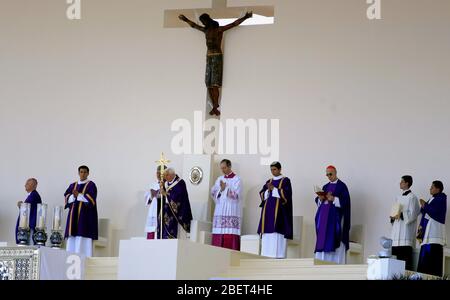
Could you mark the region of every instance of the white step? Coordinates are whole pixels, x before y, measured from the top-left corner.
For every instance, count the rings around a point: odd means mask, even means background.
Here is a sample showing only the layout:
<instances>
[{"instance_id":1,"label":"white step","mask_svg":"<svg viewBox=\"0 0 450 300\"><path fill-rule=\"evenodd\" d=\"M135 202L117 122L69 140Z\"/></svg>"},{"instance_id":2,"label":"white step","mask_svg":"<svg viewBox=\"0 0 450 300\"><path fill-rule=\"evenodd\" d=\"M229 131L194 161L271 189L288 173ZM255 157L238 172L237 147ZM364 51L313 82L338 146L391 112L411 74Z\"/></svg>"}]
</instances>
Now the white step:
<instances>
[{"instance_id":1,"label":"white step","mask_svg":"<svg viewBox=\"0 0 450 300\"><path fill-rule=\"evenodd\" d=\"M290 275L282 274L273 274L269 275L263 274L251 274L246 275L224 275L214 278L219 280L222 279L246 280L367 280L366 274L347 274L343 275L329 274L288 274Z\"/></svg>"},{"instance_id":2,"label":"white step","mask_svg":"<svg viewBox=\"0 0 450 300\"><path fill-rule=\"evenodd\" d=\"M118 265L118 258L114 257L94 257L86 259L86 265L85 280L113 280L117 279Z\"/></svg>"},{"instance_id":3,"label":"white step","mask_svg":"<svg viewBox=\"0 0 450 300\"><path fill-rule=\"evenodd\" d=\"M116 257L91 257L86 259L86 266L105 266L118 265L118 258Z\"/></svg>"},{"instance_id":4,"label":"white step","mask_svg":"<svg viewBox=\"0 0 450 300\"><path fill-rule=\"evenodd\" d=\"M315 265L315 260L311 258L306 259L240 259L240 267L254 267L269 268L288 267L292 267L311 266Z\"/></svg>"},{"instance_id":5,"label":"white step","mask_svg":"<svg viewBox=\"0 0 450 300\"><path fill-rule=\"evenodd\" d=\"M367 275L367 265L342 265L330 264L312 259L298 259L276 260L272 259L262 260L242 259L240 266L231 267L224 275L220 276L226 278L257 280L298 279L330 279L365 280Z\"/></svg>"},{"instance_id":6,"label":"white step","mask_svg":"<svg viewBox=\"0 0 450 300\"><path fill-rule=\"evenodd\" d=\"M307 274L324 273L347 274L351 273L366 274L367 272L367 265L344 265L342 266L314 266L292 267L261 268L245 267L231 267L227 273L232 274L277 274L281 273L286 274Z\"/></svg>"}]
</instances>

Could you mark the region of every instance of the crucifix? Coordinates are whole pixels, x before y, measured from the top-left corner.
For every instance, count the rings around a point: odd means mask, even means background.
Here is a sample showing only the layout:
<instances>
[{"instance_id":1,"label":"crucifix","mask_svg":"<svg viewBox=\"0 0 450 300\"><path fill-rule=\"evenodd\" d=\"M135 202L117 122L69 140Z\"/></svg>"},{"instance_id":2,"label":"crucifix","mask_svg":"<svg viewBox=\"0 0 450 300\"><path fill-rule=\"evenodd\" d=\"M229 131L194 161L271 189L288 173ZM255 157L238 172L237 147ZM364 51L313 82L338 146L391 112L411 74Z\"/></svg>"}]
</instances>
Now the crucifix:
<instances>
[{"instance_id":1,"label":"crucifix","mask_svg":"<svg viewBox=\"0 0 450 300\"><path fill-rule=\"evenodd\" d=\"M182 14L178 18L185 22L195 29L199 30L205 34L207 49L207 58L205 79L205 83L207 87L209 96L212 103L213 107L209 114L218 116L220 115L219 106L220 89L222 86L223 60L222 40L224 32L238 26L247 19L252 17L252 12L247 12L244 16L225 26L219 26L219 23L211 18L209 14L205 13L200 16L200 20L203 26L200 25L190 20Z\"/></svg>"},{"instance_id":2,"label":"crucifix","mask_svg":"<svg viewBox=\"0 0 450 300\"><path fill-rule=\"evenodd\" d=\"M273 6L231 7L227 6L227 0L212 0L212 8L177 10L166 11L165 27L180 27L174 20L174 14L177 13L180 20L186 23L191 27L204 33L206 41L207 51L205 83L208 91L207 95L210 101L207 100L211 107L209 115L220 117L220 112L219 108L221 95L220 90L222 86L223 60L223 55L222 44L224 32L238 26L246 20L253 17L252 11L262 15L273 15ZM224 19L233 19L240 15L235 21L221 27L214 17ZM204 13L198 18L201 24L195 22L189 19L186 15L197 18L199 9ZM248 11L242 16L244 10Z\"/></svg>"},{"instance_id":3,"label":"crucifix","mask_svg":"<svg viewBox=\"0 0 450 300\"><path fill-rule=\"evenodd\" d=\"M171 162L165 158L164 153L161 153L160 159L154 162L158 164L160 172L160 185L160 189L164 188L161 186L164 182L164 179L165 167ZM166 200L164 196L161 193L160 208L160 239L164 238L163 237L163 206L165 202L164 200Z\"/></svg>"}]
</instances>

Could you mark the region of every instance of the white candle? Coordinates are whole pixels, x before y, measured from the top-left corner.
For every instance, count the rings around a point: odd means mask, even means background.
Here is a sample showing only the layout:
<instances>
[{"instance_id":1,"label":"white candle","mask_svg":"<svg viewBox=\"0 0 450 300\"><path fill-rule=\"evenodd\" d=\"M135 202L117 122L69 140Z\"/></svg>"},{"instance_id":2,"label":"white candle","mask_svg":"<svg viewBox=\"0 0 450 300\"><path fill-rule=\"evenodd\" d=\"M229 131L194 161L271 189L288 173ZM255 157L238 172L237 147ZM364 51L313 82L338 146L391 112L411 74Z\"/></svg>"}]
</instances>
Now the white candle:
<instances>
[{"instance_id":1,"label":"white candle","mask_svg":"<svg viewBox=\"0 0 450 300\"><path fill-rule=\"evenodd\" d=\"M26 221L26 212L24 212L20 214L20 222L19 226L20 228L24 228L28 227L26 225L27 222Z\"/></svg>"},{"instance_id":2,"label":"white candle","mask_svg":"<svg viewBox=\"0 0 450 300\"><path fill-rule=\"evenodd\" d=\"M60 228L60 218L57 216L55 216L54 220L53 229L55 230L59 230Z\"/></svg>"},{"instance_id":3,"label":"white candle","mask_svg":"<svg viewBox=\"0 0 450 300\"><path fill-rule=\"evenodd\" d=\"M44 220L44 216L41 215L39 218L38 228L40 229L44 229L45 227Z\"/></svg>"}]
</instances>

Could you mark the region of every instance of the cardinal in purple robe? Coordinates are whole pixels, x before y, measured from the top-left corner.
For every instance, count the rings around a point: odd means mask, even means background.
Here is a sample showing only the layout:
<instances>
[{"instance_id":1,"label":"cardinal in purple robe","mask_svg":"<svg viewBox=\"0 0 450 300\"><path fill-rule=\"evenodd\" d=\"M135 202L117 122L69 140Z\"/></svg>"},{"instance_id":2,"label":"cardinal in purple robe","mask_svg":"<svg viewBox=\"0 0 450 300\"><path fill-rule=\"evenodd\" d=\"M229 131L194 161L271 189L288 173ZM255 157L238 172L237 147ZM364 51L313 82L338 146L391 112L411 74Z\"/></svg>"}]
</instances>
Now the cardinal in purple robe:
<instances>
[{"instance_id":1,"label":"cardinal in purple robe","mask_svg":"<svg viewBox=\"0 0 450 300\"><path fill-rule=\"evenodd\" d=\"M316 239L315 255L316 259L334 262L340 264L346 264L346 252L349 248L350 217L351 213L350 198L349 192L346 184L337 178L337 170L333 165L326 168L326 174L330 182L323 186L323 193L314 199L318 207L315 219L317 241Z\"/></svg>"}]
</instances>

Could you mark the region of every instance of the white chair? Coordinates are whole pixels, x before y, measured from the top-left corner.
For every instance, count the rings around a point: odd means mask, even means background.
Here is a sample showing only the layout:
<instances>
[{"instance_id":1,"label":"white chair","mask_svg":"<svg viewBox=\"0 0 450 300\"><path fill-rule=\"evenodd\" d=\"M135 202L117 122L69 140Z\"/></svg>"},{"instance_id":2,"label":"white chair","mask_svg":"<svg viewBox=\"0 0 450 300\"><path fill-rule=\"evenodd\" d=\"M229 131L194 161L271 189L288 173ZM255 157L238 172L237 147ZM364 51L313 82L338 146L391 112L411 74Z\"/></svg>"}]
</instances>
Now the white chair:
<instances>
[{"instance_id":1,"label":"white chair","mask_svg":"<svg viewBox=\"0 0 450 300\"><path fill-rule=\"evenodd\" d=\"M362 225L353 225L350 230L350 238L349 251L347 251L347 264L362 264L364 261L364 226Z\"/></svg>"},{"instance_id":2,"label":"white chair","mask_svg":"<svg viewBox=\"0 0 450 300\"><path fill-rule=\"evenodd\" d=\"M110 257L111 254L112 230L110 223L110 219L99 219L99 235L98 240L94 241L94 251L93 256L97 256Z\"/></svg>"},{"instance_id":3,"label":"white chair","mask_svg":"<svg viewBox=\"0 0 450 300\"><path fill-rule=\"evenodd\" d=\"M209 245L213 244L212 243L212 233L208 231L200 231L198 238L198 242L202 244Z\"/></svg>"},{"instance_id":4,"label":"white chair","mask_svg":"<svg viewBox=\"0 0 450 300\"><path fill-rule=\"evenodd\" d=\"M293 238L292 240L288 240L287 253L287 258L301 258L301 242L302 238L303 222L303 216L294 216L293 219Z\"/></svg>"},{"instance_id":5,"label":"white chair","mask_svg":"<svg viewBox=\"0 0 450 300\"><path fill-rule=\"evenodd\" d=\"M198 220L192 220L191 222L190 233L189 237L192 242L194 242L206 244L211 244L210 242L208 243L208 240L205 235L206 233L210 233L211 235L212 229L212 223Z\"/></svg>"}]
</instances>

